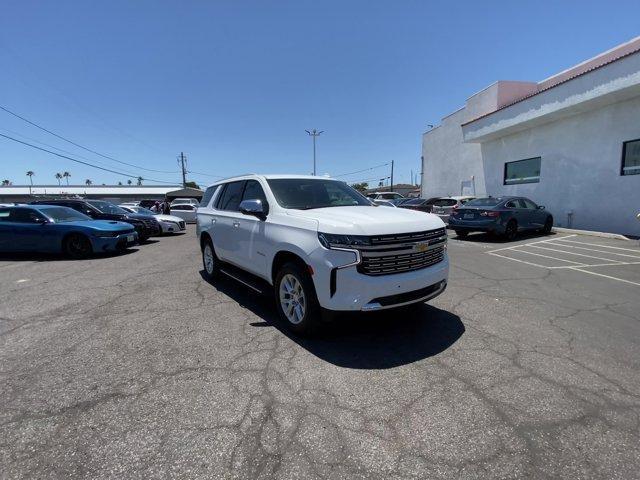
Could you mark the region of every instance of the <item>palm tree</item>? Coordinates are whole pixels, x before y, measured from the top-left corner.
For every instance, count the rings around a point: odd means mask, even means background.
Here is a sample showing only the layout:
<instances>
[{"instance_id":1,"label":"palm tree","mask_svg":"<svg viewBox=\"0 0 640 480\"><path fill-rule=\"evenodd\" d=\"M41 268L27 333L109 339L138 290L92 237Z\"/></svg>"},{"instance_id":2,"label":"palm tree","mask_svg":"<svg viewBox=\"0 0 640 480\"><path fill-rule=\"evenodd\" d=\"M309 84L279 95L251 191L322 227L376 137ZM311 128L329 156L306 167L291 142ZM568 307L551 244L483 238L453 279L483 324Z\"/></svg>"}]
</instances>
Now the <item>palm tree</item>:
<instances>
[{"instance_id":1,"label":"palm tree","mask_svg":"<svg viewBox=\"0 0 640 480\"><path fill-rule=\"evenodd\" d=\"M7 186L11 184L10 180L6 179L5 178L2 182L3 187L4 186Z\"/></svg>"},{"instance_id":2,"label":"palm tree","mask_svg":"<svg viewBox=\"0 0 640 480\"><path fill-rule=\"evenodd\" d=\"M35 172L31 171L27 171L26 174L30 179L30 196L31 194L31 190L33 185L33 181L32 178L35 174Z\"/></svg>"},{"instance_id":3,"label":"palm tree","mask_svg":"<svg viewBox=\"0 0 640 480\"><path fill-rule=\"evenodd\" d=\"M127 179L127 184L130 185L132 185L132 181L130 178L128 181Z\"/></svg>"},{"instance_id":4,"label":"palm tree","mask_svg":"<svg viewBox=\"0 0 640 480\"><path fill-rule=\"evenodd\" d=\"M56 172L55 177L57 180L59 184L60 186L61 184L61 180L63 177L61 173L57 173Z\"/></svg>"},{"instance_id":5,"label":"palm tree","mask_svg":"<svg viewBox=\"0 0 640 480\"><path fill-rule=\"evenodd\" d=\"M86 179L85 182L86 185L89 186L93 183L92 182L90 179Z\"/></svg>"},{"instance_id":6,"label":"palm tree","mask_svg":"<svg viewBox=\"0 0 640 480\"><path fill-rule=\"evenodd\" d=\"M66 180L67 187L69 184L69 177L71 176L69 172L67 171L65 171L62 175Z\"/></svg>"},{"instance_id":7,"label":"palm tree","mask_svg":"<svg viewBox=\"0 0 640 480\"><path fill-rule=\"evenodd\" d=\"M140 186L142 185L142 181L144 180L143 177L139 176L137 179L137 185Z\"/></svg>"}]
</instances>

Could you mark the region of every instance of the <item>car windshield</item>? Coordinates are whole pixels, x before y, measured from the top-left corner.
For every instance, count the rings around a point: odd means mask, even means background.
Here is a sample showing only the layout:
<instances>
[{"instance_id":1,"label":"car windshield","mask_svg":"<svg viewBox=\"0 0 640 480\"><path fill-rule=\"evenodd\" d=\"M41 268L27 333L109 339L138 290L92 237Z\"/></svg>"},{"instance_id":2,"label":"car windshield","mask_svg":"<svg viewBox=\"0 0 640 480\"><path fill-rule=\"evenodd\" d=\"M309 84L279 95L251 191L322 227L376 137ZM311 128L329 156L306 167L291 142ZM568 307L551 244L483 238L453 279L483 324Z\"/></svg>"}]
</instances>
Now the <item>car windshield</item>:
<instances>
[{"instance_id":1,"label":"car windshield","mask_svg":"<svg viewBox=\"0 0 640 480\"><path fill-rule=\"evenodd\" d=\"M480 198L467 202L464 206L496 206L504 200L500 197L489 197L487 198Z\"/></svg>"},{"instance_id":2,"label":"car windshield","mask_svg":"<svg viewBox=\"0 0 640 480\"><path fill-rule=\"evenodd\" d=\"M305 210L309 209L346 206L372 206L371 202L356 190L345 183L340 181L324 179L291 178L293 179L269 179L268 183L279 205L284 208Z\"/></svg>"},{"instance_id":3,"label":"car windshield","mask_svg":"<svg viewBox=\"0 0 640 480\"><path fill-rule=\"evenodd\" d=\"M53 207L40 210L43 213L55 223L60 223L78 221L91 220L91 218L71 208L65 207Z\"/></svg>"},{"instance_id":4,"label":"car windshield","mask_svg":"<svg viewBox=\"0 0 640 480\"><path fill-rule=\"evenodd\" d=\"M130 213L118 206L105 201L95 200L91 200L87 202L97 209L102 213L109 214L125 214Z\"/></svg>"},{"instance_id":5,"label":"car windshield","mask_svg":"<svg viewBox=\"0 0 640 480\"><path fill-rule=\"evenodd\" d=\"M421 198L418 198L410 200L402 203L402 205L421 205L425 200Z\"/></svg>"},{"instance_id":6,"label":"car windshield","mask_svg":"<svg viewBox=\"0 0 640 480\"><path fill-rule=\"evenodd\" d=\"M144 215L156 215L152 211L146 208L138 206L128 206L127 209L135 213L136 213Z\"/></svg>"}]
</instances>

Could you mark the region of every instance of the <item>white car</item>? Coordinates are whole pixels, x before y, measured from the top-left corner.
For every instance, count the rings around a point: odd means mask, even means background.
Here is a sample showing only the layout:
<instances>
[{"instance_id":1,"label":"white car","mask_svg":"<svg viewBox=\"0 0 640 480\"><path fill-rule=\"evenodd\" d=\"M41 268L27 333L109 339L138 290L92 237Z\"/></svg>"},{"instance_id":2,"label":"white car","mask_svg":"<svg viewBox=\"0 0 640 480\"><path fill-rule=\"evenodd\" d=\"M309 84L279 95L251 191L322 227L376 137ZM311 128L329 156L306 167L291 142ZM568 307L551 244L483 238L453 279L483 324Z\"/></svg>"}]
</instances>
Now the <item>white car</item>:
<instances>
[{"instance_id":1,"label":"white car","mask_svg":"<svg viewBox=\"0 0 640 480\"><path fill-rule=\"evenodd\" d=\"M477 198L473 196L453 196L451 197L444 197L436 199L432 204L432 213L437 215L446 223L448 223L449 218L453 210L465 205L469 201Z\"/></svg>"},{"instance_id":2,"label":"white car","mask_svg":"<svg viewBox=\"0 0 640 480\"><path fill-rule=\"evenodd\" d=\"M273 292L279 313L290 329L305 334L315 331L321 311L375 311L423 302L441 294L447 286L449 266L445 225L437 216L409 210L376 207L366 198L344 182L323 177L275 175L247 175L222 181L207 188L197 215L197 233L202 253L205 276L209 279L232 277L255 291Z\"/></svg>"},{"instance_id":3,"label":"white car","mask_svg":"<svg viewBox=\"0 0 640 480\"><path fill-rule=\"evenodd\" d=\"M170 207L171 214L178 217L182 218L185 222L190 223L196 223L196 214L198 205L188 204L179 204L173 205L173 203Z\"/></svg>"},{"instance_id":4,"label":"white car","mask_svg":"<svg viewBox=\"0 0 640 480\"><path fill-rule=\"evenodd\" d=\"M372 200L395 200L399 199L404 198L404 196L396 192L375 192L367 195L367 197L371 199Z\"/></svg>"},{"instance_id":5,"label":"white car","mask_svg":"<svg viewBox=\"0 0 640 480\"><path fill-rule=\"evenodd\" d=\"M180 205L184 204L191 205L198 207L199 203L196 199L190 198L175 198L170 204L170 205L172 209L174 205Z\"/></svg>"},{"instance_id":6,"label":"white car","mask_svg":"<svg viewBox=\"0 0 640 480\"><path fill-rule=\"evenodd\" d=\"M120 207L133 213L152 215L156 218L162 229L162 234L185 232L186 227L185 222L182 218L175 216L155 213L143 207L127 205L128 204L121 204Z\"/></svg>"}]
</instances>

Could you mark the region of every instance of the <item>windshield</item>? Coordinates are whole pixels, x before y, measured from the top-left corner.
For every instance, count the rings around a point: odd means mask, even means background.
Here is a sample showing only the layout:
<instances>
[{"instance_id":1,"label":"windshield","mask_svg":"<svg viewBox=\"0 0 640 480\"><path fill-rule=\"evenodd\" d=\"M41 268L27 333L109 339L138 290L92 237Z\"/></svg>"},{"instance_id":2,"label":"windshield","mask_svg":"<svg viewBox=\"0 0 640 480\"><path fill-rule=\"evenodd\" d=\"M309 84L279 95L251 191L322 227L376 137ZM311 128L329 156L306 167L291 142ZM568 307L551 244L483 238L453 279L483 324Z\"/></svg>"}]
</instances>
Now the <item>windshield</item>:
<instances>
[{"instance_id":1,"label":"windshield","mask_svg":"<svg viewBox=\"0 0 640 480\"><path fill-rule=\"evenodd\" d=\"M105 201L95 200L91 200L87 202L97 209L102 213L109 214L125 214L130 213L125 210L115 205Z\"/></svg>"},{"instance_id":2,"label":"windshield","mask_svg":"<svg viewBox=\"0 0 640 480\"><path fill-rule=\"evenodd\" d=\"M55 207L47 208L40 211L43 213L55 223L91 220L91 218L71 208L65 207Z\"/></svg>"},{"instance_id":3,"label":"windshield","mask_svg":"<svg viewBox=\"0 0 640 480\"><path fill-rule=\"evenodd\" d=\"M420 205L425 202L425 200L421 198L417 198L417 199L408 200L408 201L402 203L402 205Z\"/></svg>"},{"instance_id":4,"label":"windshield","mask_svg":"<svg viewBox=\"0 0 640 480\"><path fill-rule=\"evenodd\" d=\"M464 206L496 206L504 200L500 197L489 197L487 198L481 198L469 201Z\"/></svg>"},{"instance_id":5,"label":"windshield","mask_svg":"<svg viewBox=\"0 0 640 480\"><path fill-rule=\"evenodd\" d=\"M372 206L371 202L357 191L343 182L335 180L296 178L294 179L271 179L267 181L279 205L284 208L297 209L309 209L346 206Z\"/></svg>"},{"instance_id":6,"label":"windshield","mask_svg":"<svg viewBox=\"0 0 640 480\"><path fill-rule=\"evenodd\" d=\"M146 208L138 206L124 206L126 207L121 207L134 213L136 213L144 215L156 215L152 211Z\"/></svg>"}]
</instances>

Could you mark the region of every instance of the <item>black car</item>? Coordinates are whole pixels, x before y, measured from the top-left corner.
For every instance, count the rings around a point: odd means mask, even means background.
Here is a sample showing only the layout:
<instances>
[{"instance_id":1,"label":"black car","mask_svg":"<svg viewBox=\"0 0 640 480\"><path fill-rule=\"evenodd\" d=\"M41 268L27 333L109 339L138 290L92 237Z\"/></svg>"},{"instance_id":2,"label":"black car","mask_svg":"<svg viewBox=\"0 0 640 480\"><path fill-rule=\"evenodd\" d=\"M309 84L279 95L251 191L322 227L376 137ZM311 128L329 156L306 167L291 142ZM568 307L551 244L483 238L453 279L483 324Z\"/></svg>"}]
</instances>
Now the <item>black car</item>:
<instances>
[{"instance_id":1,"label":"black car","mask_svg":"<svg viewBox=\"0 0 640 480\"><path fill-rule=\"evenodd\" d=\"M396 206L407 209L421 211L429 214L432 210L434 202L441 197L435 197L430 199L416 198L411 199Z\"/></svg>"},{"instance_id":2,"label":"black car","mask_svg":"<svg viewBox=\"0 0 640 480\"><path fill-rule=\"evenodd\" d=\"M146 241L149 237L161 234L161 227L156 219L152 216L131 213L109 202L101 200L61 199L54 200L40 200L32 202L32 204L51 205L56 205L68 207L80 212L96 220L112 220L126 222L133 225L138 235L139 241Z\"/></svg>"},{"instance_id":3,"label":"black car","mask_svg":"<svg viewBox=\"0 0 640 480\"><path fill-rule=\"evenodd\" d=\"M479 198L468 202L463 206L453 210L449 218L449 228L453 229L459 237L464 237L470 232L479 231L503 235L509 240L513 240L519 231L530 230L538 230L549 234L553 226L553 216L545 208L524 197L503 196L495 197Z\"/></svg>"}]
</instances>

